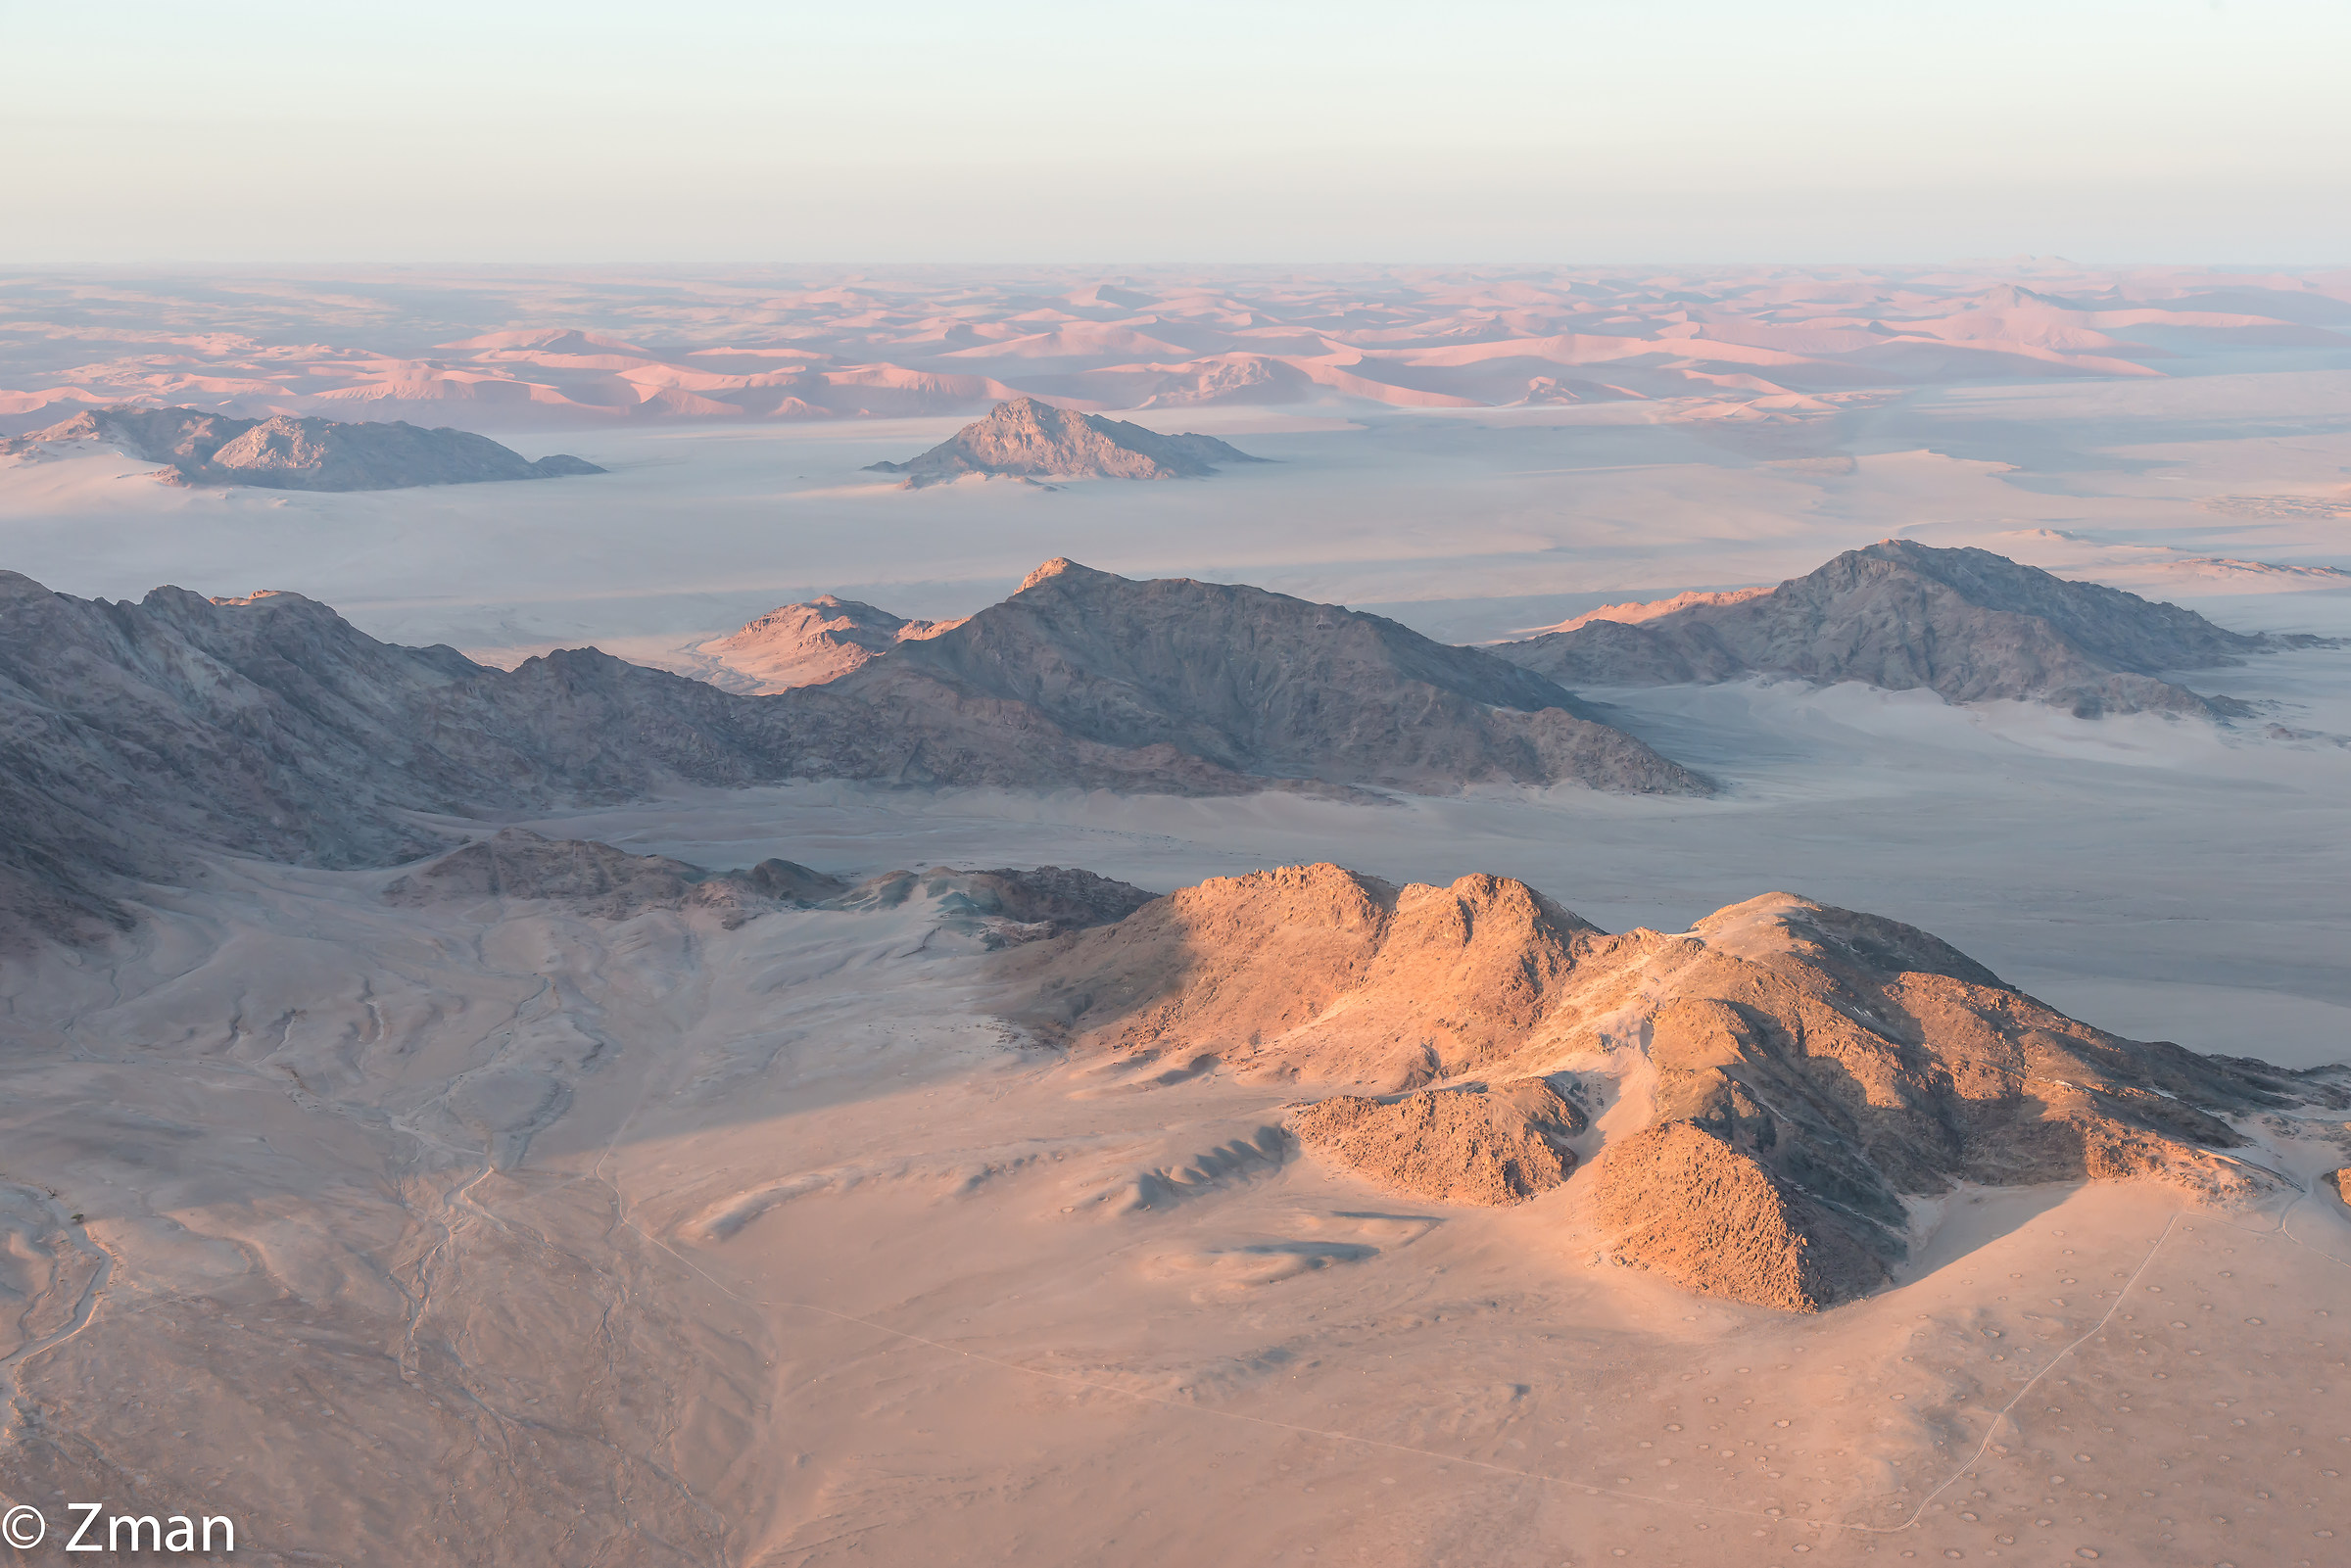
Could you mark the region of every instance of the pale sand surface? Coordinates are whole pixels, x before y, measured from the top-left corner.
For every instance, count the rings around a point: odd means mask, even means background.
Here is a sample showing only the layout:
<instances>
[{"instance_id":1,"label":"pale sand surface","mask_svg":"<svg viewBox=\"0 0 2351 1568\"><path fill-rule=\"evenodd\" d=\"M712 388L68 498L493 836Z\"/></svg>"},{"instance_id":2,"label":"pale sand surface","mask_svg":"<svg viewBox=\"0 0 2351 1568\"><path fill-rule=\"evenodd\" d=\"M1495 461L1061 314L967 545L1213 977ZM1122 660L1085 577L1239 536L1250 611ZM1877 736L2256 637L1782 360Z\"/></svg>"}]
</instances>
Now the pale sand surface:
<instances>
[{"instance_id":1,"label":"pale sand surface","mask_svg":"<svg viewBox=\"0 0 2351 1568\"><path fill-rule=\"evenodd\" d=\"M1278 1087L1108 1072L1021 1047L981 1016L992 970L919 904L887 914L771 914L732 933L664 913L607 926L524 907L390 911L371 895L384 877L239 866L159 907L120 953L8 972L13 1287L52 1308L32 1354L14 1358L8 1493L186 1498L237 1515L250 1561L1021 1562L1782 1563L2000 1553L2004 1560L2328 1562L2351 1527L2345 1318L2351 1225L2331 1196L2215 1215L2140 1186L1951 1194L1904 1284L1816 1318L1690 1299L1593 1259L1580 1180L1514 1210L1461 1210L1403 1200L1278 1151ZM2306 1181L2344 1158L2342 1124L2260 1120L2258 1155Z\"/></svg>"},{"instance_id":2,"label":"pale sand surface","mask_svg":"<svg viewBox=\"0 0 2351 1568\"><path fill-rule=\"evenodd\" d=\"M530 907L386 909L369 875L227 864L114 949L0 967L8 1420L0 1492L232 1511L253 1561L1770 1564L1841 1559L2325 1565L2351 1540L2347 1210L2323 1192L2255 1213L2200 1214L2142 1188L1957 1193L1896 1289L1812 1319L1694 1301L1590 1259L1579 1182L1507 1212L1414 1205L1267 1149L1278 1102L1214 1075L1152 1088L1024 1049L986 1019L986 963L927 912L768 915L731 933L667 913L608 926ZM911 617L967 614L1056 554L1132 575L1193 574L1377 608L1450 640L1493 639L1613 601L1779 580L1889 534L1969 546L2193 605L2231 628L2351 634L2351 593L2268 566L2351 566L2351 369L2206 346L2157 377L1917 386L1772 423L1660 385L1650 402L1479 408L1159 406L1129 416L1279 459L1193 484L892 488L858 469L942 440L969 412L863 422L593 424L516 438L610 466L608 478L338 497L170 491L108 452L0 467L0 564L80 594L298 588L386 639L450 642L500 662L581 641L660 663L783 602L831 590ZM1076 865L1157 888L1258 866L1328 858L1398 881L1504 872L1606 926L1666 928L1774 887L1916 923L2065 1011L2118 1032L2303 1066L2350 1059L2351 652L2311 649L2189 679L2274 707L2233 729L1780 684L1598 693L1641 736L1726 784L1713 801L1489 793L1366 807L1272 796L1219 801L885 791L840 784L670 798L534 824L715 866ZM2267 1124L2245 1129L2304 1182L2351 1152ZM744 304L716 290L693 332Z\"/></svg>"}]
</instances>

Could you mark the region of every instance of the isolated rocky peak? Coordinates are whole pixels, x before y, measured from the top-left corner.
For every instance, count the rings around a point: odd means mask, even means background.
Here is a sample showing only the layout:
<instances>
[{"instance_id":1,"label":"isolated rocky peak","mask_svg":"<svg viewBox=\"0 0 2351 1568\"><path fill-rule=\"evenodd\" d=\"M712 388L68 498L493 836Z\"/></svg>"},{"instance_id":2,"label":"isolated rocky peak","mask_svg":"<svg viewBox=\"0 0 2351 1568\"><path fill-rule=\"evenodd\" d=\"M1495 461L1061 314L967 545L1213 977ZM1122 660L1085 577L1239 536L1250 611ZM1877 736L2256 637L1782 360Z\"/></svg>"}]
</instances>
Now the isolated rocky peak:
<instances>
[{"instance_id":1,"label":"isolated rocky peak","mask_svg":"<svg viewBox=\"0 0 2351 1568\"><path fill-rule=\"evenodd\" d=\"M1041 563L1031 571L1021 582L1015 592L1022 593L1057 577L1073 574L1098 579L1109 575L1080 565L1067 557L1054 557Z\"/></svg>"},{"instance_id":2,"label":"isolated rocky peak","mask_svg":"<svg viewBox=\"0 0 2351 1568\"><path fill-rule=\"evenodd\" d=\"M1649 792L1705 792L1707 784L1596 719L1566 689L1485 652L1438 643L1393 621L1248 587L1176 579L1131 580L1064 559L1045 562L1007 599L919 641L909 641L839 684L845 689L878 690L916 675L1042 712L1070 734L1125 748L1164 743L1222 767L1265 775L1426 788L1436 780L1583 783Z\"/></svg>"},{"instance_id":3,"label":"isolated rocky peak","mask_svg":"<svg viewBox=\"0 0 2351 1568\"><path fill-rule=\"evenodd\" d=\"M1020 397L998 404L987 416L965 427L949 440L904 463L881 462L870 465L869 471L908 474L905 488L919 488L972 474L1009 476L1034 480L1091 478L1158 479L1198 478L1213 474L1220 464L1262 461L1215 438L1197 434L1164 435L1135 424L1062 408L1033 398Z\"/></svg>"},{"instance_id":4,"label":"isolated rocky peak","mask_svg":"<svg viewBox=\"0 0 2351 1568\"><path fill-rule=\"evenodd\" d=\"M859 601L842 599L828 593L811 601L783 605L727 636L698 645L695 652L710 663L702 677L728 690L769 693L829 682L864 664L901 641L934 635L939 623L905 619Z\"/></svg>"},{"instance_id":5,"label":"isolated rocky peak","mask_svg":"<svg viewBox=\"0 0 2351 1568\"><path fill-rule=\"evenodd\" d=\"M1377 1181L1444 1202L1511 1202L1564 1181L1577 1162L1560 1144L1581 1125L1579 1100L1640 1108L1611 1126L1587 1189L1620 1261L1656 1270L1687 1289L1788 1309L1811 1310L1875 1289L1908 1251L1911 1201L1957 1185L2154 1177L2216 1204L2270 1190L2280 1178L2226 1153L2243 1145L2227 1117L2302 1101L2348 1102L2341 1090L2258 1063L2121 1039L2054 1012L1926 931L1780 892L1718 911L1684 933L1606 933L1518 881L1489 876L1401 888L1322 864L1210 880L1019 963L1006 1016L1074 1053L1217 1062L1231 1074L1334 1089L1349 1103L1292 1118L1307 1145Z\"/></svg>"},{"instance_id":6,"label":"isolated rocky peak","mask_svg":"<svg viewBox=\"0 0 2351 1568\"><path fill-rule=\"evenodd\" d=\"M2223 716L2248 711L2231 698L2204 696L2162 678L2162 672L2222 667L2249 654L2299 641L2231 634L2191 611L2092 583L2066 580L1979 548L1937 548L1906 540L1888 540L1836 557L1813 572L1766 590L1689 595L1648 606L1614 606L1530 639L1494 645L1495 654L1571 685L1628 686L1721 682L1755 674L1790 675L1826 684L1854 680L1889 689L1929 689L1953 702L2008 698L2046 702L2086 716L2147 710Z\"/></svg>"},{"instance_id":7,"label":"isolated rocky peak","mask_svg":"<svg viewBox=\"0 0 2351 1568\"><path fill-rule=\"evenodd\" d=\"M29 443L99 439L168 467L158 476L178 483L337 492L600 474L605 470L573 456L556 453L534 463L486 437L448 428L425 430L403 422L342 422L281 414L252 421L186 407L152 408L125 405L88 411L24 439Z\"/></svg>"}]
</instances>

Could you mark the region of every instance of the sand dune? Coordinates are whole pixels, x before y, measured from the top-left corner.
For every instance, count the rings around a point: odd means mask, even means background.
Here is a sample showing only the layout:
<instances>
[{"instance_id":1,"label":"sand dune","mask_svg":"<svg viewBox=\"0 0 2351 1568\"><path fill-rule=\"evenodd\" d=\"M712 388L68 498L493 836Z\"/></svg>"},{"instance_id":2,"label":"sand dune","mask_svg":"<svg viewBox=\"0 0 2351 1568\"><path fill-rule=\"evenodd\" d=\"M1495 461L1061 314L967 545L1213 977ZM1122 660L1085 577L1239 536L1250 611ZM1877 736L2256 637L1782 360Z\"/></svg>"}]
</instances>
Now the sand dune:
<instances>
[{"instance_id":1,"label":"sand dune","mask_svg":"<svg viewBox=\"0 0 2351 1568\"><path fill-rule=\"evenodd\" d=\"M0 350L0 421L169 397L239 416L320 411L358 402L396 417L408 404L441 405L491 424L973 414L1025 394L1086 409L1312 402L1431 408L1540 404L1561 379L1591 380L1644 398L1811 393L1991 379L2190 376L2265 355L2280 369L2351 345L2351 298L2337 279L2074 268L2043 263L2016 270L1867 269L1841 279L1735 269L1402 273L1366 270L1338 278L1200 279L1176 272L980 278L942 298L932 279L861 278L836 286L793 273L691 285L632 304L565 276L467 280L432 307L443 319L473 312L487 330L441 341L399 344L395 369L370 317L345 318L355 293L306 278L261 284L309 320L313 342L294 356L196 288L177 298L168 278L150 286L148 341L125 341L119 321L61 312L51 333ZM664 394L618 400L606 382L661 382ZM30 313L46 306L37 283L17 303ZM789 397L775 397L771 373L792 371Z\"/></svg>"},{"instance_id":2,"label":"sand dune","mask_svg":"<svg viewBox=\"0 0 2351 1568\"><path fill-rule=\"evenodd\" d=\"M805 270L26 274L0 284L0 432L109 404L594 432L556 441L612 470L595 483L334 494L163 486L90 443L0 458L8 558L0 605L0 892L55 943L0 948L0 1494L228 1511L257 1562L1683 1564L2323 1562L2351 1533L2342 1470L2348 1125L2341 804L2351 786L2351 701L2341 648L2232 640L2351 629L2341 575L2351 296L2341 275L2017 262L1940 268ZM1798 597L1755 647L1836 643L1811 675L1567 690L1468 648L1522 629L1709 625L1886 534L2142 594L2017 603L2064 645L1991 637L1983 582ZM1280 459L1213 484L893 487L862 474L1022 394ZM2033 648L2250 705L2248 718L2098 717L2000 693ZM1671 784L1674 758L1715 790L1555 788L1566 777Z\"/></svg>"}]
</instances>

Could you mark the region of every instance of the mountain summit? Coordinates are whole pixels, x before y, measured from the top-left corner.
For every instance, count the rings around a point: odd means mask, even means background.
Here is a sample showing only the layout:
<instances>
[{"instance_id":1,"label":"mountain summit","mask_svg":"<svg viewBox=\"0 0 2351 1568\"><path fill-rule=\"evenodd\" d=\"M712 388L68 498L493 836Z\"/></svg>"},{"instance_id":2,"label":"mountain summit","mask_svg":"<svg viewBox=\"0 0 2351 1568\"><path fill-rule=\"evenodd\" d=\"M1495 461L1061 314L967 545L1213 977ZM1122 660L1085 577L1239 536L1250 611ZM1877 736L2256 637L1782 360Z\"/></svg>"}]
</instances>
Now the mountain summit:
<instances>
[{"instance_id":1,"label":"mountain summit","mask_svg":"<svg viewBox=\"0 0 2351 1568\"><path fill-rule=\"evenodd\" d=\"M919 639L906 639L826 689L882 704L902 689L945 688L968 697L1019 705L1045 717L1063 734L1126 751L1162 745L1240 775L1446 792L1479 782L1547 785L1566 782L1641 793L1706 793L1711 785L1610 725L1555 683L1480 650L1439 643L1392 620L1249 587L1182 579L1131 580L1058 557L1037 567L1011 597Z\"/></svg>"},{"instance_id":2,"label":"mountain summit","mask_svg":"<svg viewBox=\"0 0 2351 1568\"><path fill-rule=\"evenodd\" d=\"M1490 875L1403 888L1324 863L1211 879L1148 903L1122 921L1020 956L1002 1006L1012 1022L1083 1061L1198 1064L1309 1100L1289 1127L1319 1161L1421 1202L1511 1204L1561 1184L1583 1156L1598 1155L1586 1194L1615 1260L1700 1294L1787 1310L1814 1311L1879 1289L1908 1258L1918 1234L1911 1206L1959 1187L2153 1178L2203 1202L2232 1202L2283 1187L2230 1120L2299 1102L2344 1107L2346 1093L2313 1075L2112 1035L2055 1012L1935 936L1895 921L1775 892L1713 913L1685 932L1607 932L1519 881ZM1598 1106L1616 1108L1596 1138L1582 1138Z\"/></svg>"},{"instance_id":3,"label":"mountain summit","mask_svg":"<svg viewBox=\"0 0 2351 1568\"><path fill-rule=\"evenodd\" d=\"M1495 644L1494 654L1566 684L1645 686L1722 682L1765 672L1828 684L1854 680L1892 690L1927 688L1953 703L2006 698L2047 702L2084 717L2139 711L2237 715L2249 711L2233 698L2205 696L2161 678L2162 672L2234 665L2244 654L2292 645L2297 640L2234 634L2184 608L2092 583L2070 581L1979 548L1935 548L1906 540L1889 540L1839 555L1810 574L1765 589L1684 595L1655 604L1611 606L1524 641Z\"/></svg>"},{"instance_id":4,"label":"mountain summit","mask_svg":"<svg viewBox=\"0 0 2351 1568\"><path fill-rule=\"evenodd\" d=\"M1025 396L997 405L986 417L966 426L951 439L904 463L879 462L867 470L907 475L905 489L949 482L968 474L1041 479L1105 478L1143 479L1199 478L1215 473L1219 464L1264 461L1214 438L1199 434L1163 435L1135 424L1061 408Z\"/></svg>"}]
</instances>

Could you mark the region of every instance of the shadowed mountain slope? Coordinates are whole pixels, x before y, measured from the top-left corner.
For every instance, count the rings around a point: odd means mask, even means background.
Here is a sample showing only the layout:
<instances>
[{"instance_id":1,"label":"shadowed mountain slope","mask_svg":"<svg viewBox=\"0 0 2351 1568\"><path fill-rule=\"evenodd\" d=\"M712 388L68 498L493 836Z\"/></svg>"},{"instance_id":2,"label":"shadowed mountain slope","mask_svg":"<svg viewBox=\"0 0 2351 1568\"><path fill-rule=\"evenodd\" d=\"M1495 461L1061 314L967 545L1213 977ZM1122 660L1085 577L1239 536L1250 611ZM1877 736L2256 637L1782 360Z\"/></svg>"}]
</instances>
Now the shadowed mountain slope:
<instances>
[{"instance_id":1,"label":"shadowed mountain slope","mask_svg":"<svg viewBox=\"0 0 2351 1568\"><path fill-rule=\"evenodd\" d=\"M1561 1147L1584 1123L1571 1100L1610 1103L1600 1159L1582 1190L1623 1262L1655 1269L1686 1288L1780 1308L1812 1309L1875 1289L1906 1254L1911 1221L1905 1202L1979 1183L2155 1177L2221 1201L2266 1189L2279 1178L2224 1153L2243 1142L2224 1117L2310 1097L2344 1103L2342 1091L2258 1063L2124 1040L2055 1013L1925 931L1778 893L1712 914L1686 933L1606 933L1515 880L1484 876L1402 889L1325 864L1215 879L1152 902L1125 921L1025 958L1014 972L1007 1017L1072 1051L1192 1060L1212 1054L1234 1075L1340 1091L1344 1104L1299 1112L1291 1124L1309 1146L1385 1185L1455 1202L1507 1202L1559 1183L1576 1163Z\"/></svg>"},{"instance_id":2,"label":"shadowed mountain slope","mask_svg":"<svg viewBox=\"0 0 2351 1568\"><path fill-rule=\"evenodd\" d=\"M920 640L907 640L829 688L847 696L882 698L918 682L1033 709L1070 735L1120 748L1171 743L1185 754L1242 774L1440 791L1476 782L1563 783L1638 792L1702 793L1704 782L1597 719L1564 689L1482 651L1441 644L1390 620L1251 588L1176 579L1135 581L1058 559L1039 566L1010 598Z\"/></svg>"},{"instance_id":3,"label":"shadowed mountain slope","mask_svg":"<svg viewBox=\"0 0 2351 1568\"><path fill-rule=\"evenodd\" d=\"M81 600L0 572L0 805L13 831L0 842L0 914L62 934L121 917L108 890L116 878L173 879L193 849L222 848L322 867L398 864L444 845L409 813L478 814L634 798L677 783L730 787L826 777L896 784L1201 794L1378 785L1437 791L1483 780L1644 789L1703 787L1635 740L1544 702L1571 700L1545 682L1481 653L1439 646L1388 623L1247 590L1146 584L1056 567L1011 599L933 641L907 643L840 680L771 695L742 695L588 649L556 651L507 672L476 665L452 649L393 647L362 635L325 606L292 593L217 601L167 588L136 603ZM1161 622L1115 628L1138 596L1160 606ZM1220 649L1239 649L1240 671L1219 673ZM1275 628L1245 649L1242 634L1259 623Z\"/></svg>"},{"instance_id":4,"label":"shadowed mountain slope","mask_svg":"<svg viewBox=\"0 0 2351 1568\"><path fill-rule=\"evenodd\" d=\"M599 474L605 470L573 456L558 453L533 462L486 437L450 428L424 429L402 422L342 422L281 414L254 421L192 409L115 406L83 413L22 440L28 442L98 440L119 446L138 456L168 465L161 476L180 483L341 492Z\"/></svg>"},{"instance_id":5,"label":"shadowed mountain slope","mask_svg":"<svg viewBox=\"0 0 2351 1568\"><path fill-rule=\"evenodd\" d=\"M1613 606L1535 638L1493 646L1500 656L1567 684L1633 686L1721 682L1760 673L1796 676L1822 683L1857 681L1889 689L1930 689L1953 703L2011 697L2050 703L2084 716L2147 710L2231 716L2250 711L2231 698L2203 696L2160 678L2161 672L2218 667L2295 640L2232 634L2187 610L2095 584L2068 581L1981 549L1938 548L1892 539L1839 556L1812 573L1769 589L1688 595L1653 606Z\"/></svg>"},{"instance_id":6,"label":"shadowed mountain slope","mask_svg":"<svg viewBox=\"0 0 2351 1568\"><path fill-rule=\"evenodd\" d=\"M949 440L903 463L872 463L868 471L907 474L906 489L949 482L968 474L1043 479L1104 478L1164 479L1207 477L1221 464L1264 461L1214 438L1198 434L1163 435L1136 424L1061 408L1025 396L999 404L984 418L966 426Z\"/></svg>"}]
</instances>

